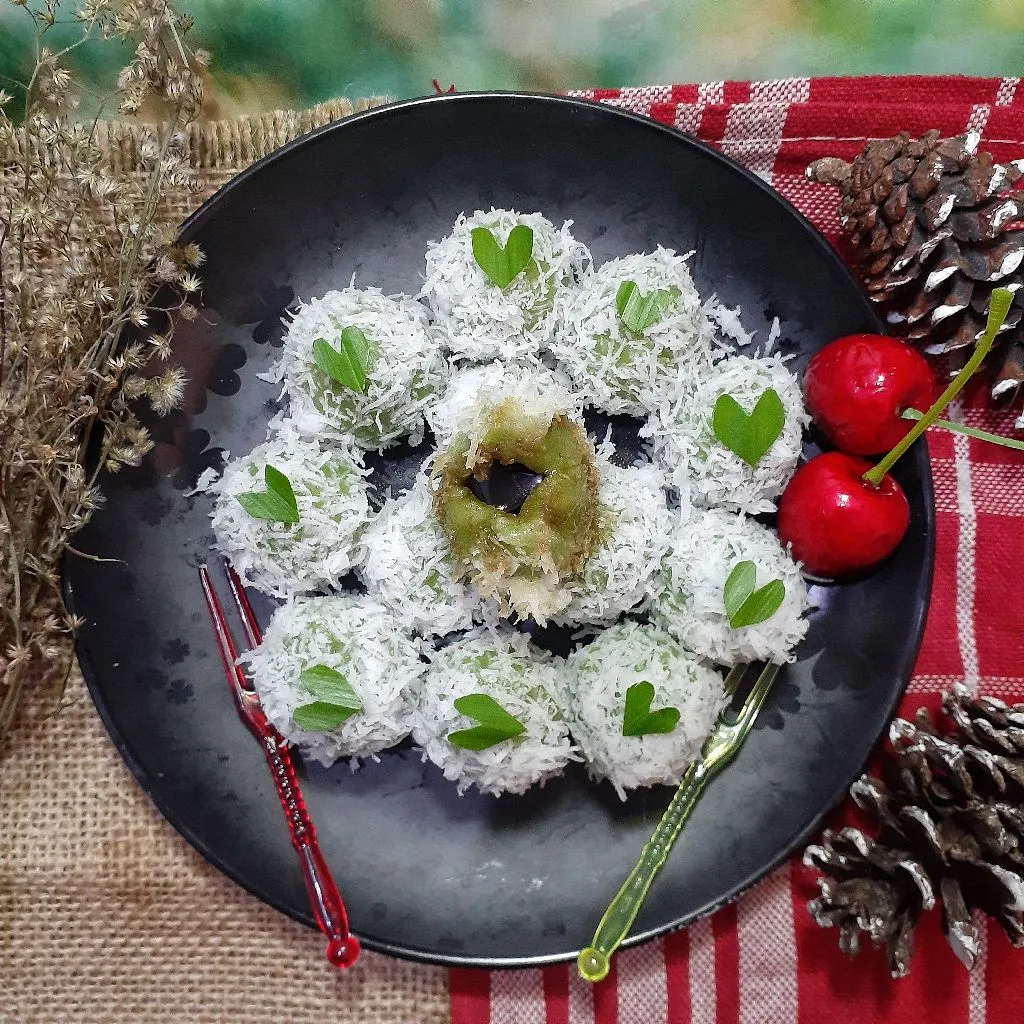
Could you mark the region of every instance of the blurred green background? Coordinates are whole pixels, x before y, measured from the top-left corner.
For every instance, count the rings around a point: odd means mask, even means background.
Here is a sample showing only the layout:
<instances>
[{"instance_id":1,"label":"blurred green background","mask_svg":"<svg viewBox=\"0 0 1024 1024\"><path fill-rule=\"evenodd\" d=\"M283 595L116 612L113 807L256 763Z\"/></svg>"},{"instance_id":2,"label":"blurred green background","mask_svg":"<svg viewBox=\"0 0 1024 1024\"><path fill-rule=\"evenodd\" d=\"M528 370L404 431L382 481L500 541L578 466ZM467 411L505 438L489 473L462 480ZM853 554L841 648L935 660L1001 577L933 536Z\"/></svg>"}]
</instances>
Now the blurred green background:
<instances>
[{"instance_id":1,"label":"blurred green background","mask_svg":"<svg viewBox=\"0 0 1024 1024\"><path fill-rule=\"evenodd\" d=\"M178 7L194 15L193 42L214 52L210 113L220 115L303 105L336 96L387 95L406 98L431 91L431 78L464 90L493 87L556 91L581 87L820 74L915 73L1019 74L1024 67L1024 0L511 0L179 0ZM22 76L29 52L30 25L22 10L3 0L0 19L0 75ZM77 52L76 65L98 83L113 72L124 56L114 44L97 43Z\"/></svg>"}]
</instances>

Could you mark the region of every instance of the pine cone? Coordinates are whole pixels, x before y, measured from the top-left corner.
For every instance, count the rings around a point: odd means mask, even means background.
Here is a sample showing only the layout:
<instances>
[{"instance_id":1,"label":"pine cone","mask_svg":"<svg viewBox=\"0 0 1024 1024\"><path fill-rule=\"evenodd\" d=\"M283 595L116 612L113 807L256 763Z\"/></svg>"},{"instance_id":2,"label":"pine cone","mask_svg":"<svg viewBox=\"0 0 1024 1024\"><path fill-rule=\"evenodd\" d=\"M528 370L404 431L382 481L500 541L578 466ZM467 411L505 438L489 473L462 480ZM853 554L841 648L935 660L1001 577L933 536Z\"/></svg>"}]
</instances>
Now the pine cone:
<instances>
[{"instance_id":1,"label":"pine cone","mask_svg":"<svg viewBox=\"0 0 1024 1024\"><path fill-rule=\"evenodd\" d=\"M885 944L893 977L906 975L912 953L912 932L921 914L941 900L945 932L954 953L970 969L981 946L973 912L978 909L998 921L1014 947L1024 944L1024 705L1010 707L992 698L974 697L959 685L942 699L948 730L941 734L924 709L918 712L913 723L897 719L890 728L891 753L885 761L882 780L863 775L849 791L855 802L879 822L876 840L853 828L825 832L821 844L806 848L804 862L824 873L818 880L820 895L808 904L817 924L840 928L840 947L851 956L859 950L859 932L866 932L875 945Z\"/></svg>"},{"instance_id":2,"label":"pine cone","mask_svg":"<svg viewBox=\"0 0 1024 1024\"><path fill-rule=\"evenodd\" d=\"M912 953L913 930L922 911L933 907L936 899L927 873L913 857L875 842L856 829L846 828L839 832L825 831L822 846L809 846L804 857L805 864L818 868L828 876L819 879L820 896L808 904L814 921L821 927L839 927L839 948L850 957L859 953L861 932L866 932L875 945L885 944L893 977L906 975Z\"/></svg>"},{"instance_id":3,"label":"pine cone","mask_svg":"<svg viewBox=\"0 0 1024 1024\"><path fill-rule=\"evenodd\" d=\"M859 268L872 300L886 306L888 321L932 355L954 354L962 365L984 329L991 292L997 285L1017 292L1024 284L1024 232L1016 224L1024 215L1024 199L1009 191L1024 174L1024 161L996 165L990 153L977 154L978 133L943 140L936 130L913 140L906 131L893 138L870 142L852 164L832 157L815 161L806 169L810 180L837 186L841 192L840 219L856 247ZM993 397L1012 398L1024 383L1024 332L1021 325L1024 296L1017 296L989 358L994 369Z\"/></svg>"}]
</instances>

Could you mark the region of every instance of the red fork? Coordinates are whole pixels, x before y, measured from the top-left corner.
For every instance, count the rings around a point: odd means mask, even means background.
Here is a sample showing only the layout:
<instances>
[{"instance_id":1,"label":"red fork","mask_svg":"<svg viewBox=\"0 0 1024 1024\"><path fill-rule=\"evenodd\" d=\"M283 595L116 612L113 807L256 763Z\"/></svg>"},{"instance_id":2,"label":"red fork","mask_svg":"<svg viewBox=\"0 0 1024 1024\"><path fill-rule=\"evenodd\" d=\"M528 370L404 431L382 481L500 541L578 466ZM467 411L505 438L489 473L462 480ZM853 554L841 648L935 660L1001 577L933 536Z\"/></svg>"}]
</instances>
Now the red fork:
<instances>
[{"instance_id":1,"label":"red fork","mask_svg":"<svg viewBox=\"0 0 1024 1024\"><path fill-rule=\"evenodd\" d=\"M271 772L288 825L292 844L298 855L309 900L319 928L328 940L326 956L331 964L342 969L356 962L360 951L359 941L349 930L347 915L341 895L320 850L314 826L308 815L286 741L267 719L256 691L237 663L238 653L220 602L213 588L207 565L200 565L199 573L204 595L211 617L225 673L241 718L261 745ZM224 566L234 601L242 621L248 645L251 649L261 643L260 631L240 578L226 559Z\"/></svg>"}]
</instances>

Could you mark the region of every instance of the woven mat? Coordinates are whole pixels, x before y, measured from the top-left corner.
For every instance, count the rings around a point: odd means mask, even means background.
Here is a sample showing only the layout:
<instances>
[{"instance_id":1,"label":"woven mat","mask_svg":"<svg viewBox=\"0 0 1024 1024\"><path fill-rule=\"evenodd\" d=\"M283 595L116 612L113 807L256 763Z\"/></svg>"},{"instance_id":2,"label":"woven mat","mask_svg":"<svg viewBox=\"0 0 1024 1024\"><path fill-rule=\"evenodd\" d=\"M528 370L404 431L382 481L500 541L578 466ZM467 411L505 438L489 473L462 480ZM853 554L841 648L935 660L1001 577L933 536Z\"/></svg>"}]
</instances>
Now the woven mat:
<instances>
[{"instance_id":1,"label":"woven mat","mask_svg":"<svg viewBox=\"0 0 1024 1024\"><path fill-rule=\"evenodd\" d=\"M11 740L11 755L0 761L0 1021L21 1024L243 1024L322 1024L438 1024L449 1019L447 972L365 952L358 965L342 975L324 964L320 936L260 903L207 864L154 810L116 754L76 671L66 695L67 706L56 716L31 707ZM198 194L170 195L160 215L175 224L238 171L301 133L378 102L340 100L302 112L289 112L208 124L194 129L190 145L203 187ZM104 138L113 166L130 171L137 157L137 135L117 125Z\"/></svg>"}]
</instances>

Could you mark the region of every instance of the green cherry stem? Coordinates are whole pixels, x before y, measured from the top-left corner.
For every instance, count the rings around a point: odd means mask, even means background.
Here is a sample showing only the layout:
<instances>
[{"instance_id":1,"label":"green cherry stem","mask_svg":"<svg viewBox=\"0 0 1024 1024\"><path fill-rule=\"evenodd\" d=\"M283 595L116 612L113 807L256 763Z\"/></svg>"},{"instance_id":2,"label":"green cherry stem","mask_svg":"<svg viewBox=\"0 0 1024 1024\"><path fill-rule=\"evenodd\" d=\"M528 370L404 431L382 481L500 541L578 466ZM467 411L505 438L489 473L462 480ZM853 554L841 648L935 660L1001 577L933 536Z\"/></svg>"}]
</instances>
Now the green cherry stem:
<instances>
[{"instance_id":1,"label":"green cherry stem","mask_svg":"<svg viewBox=\"0 0 1024 1024\"><path fill-rule=\"evenodd\" d=\"M959 423L941 419L935 419L932 423L933 427L964 435L1001 446L1017 450L1024 450L1024 440L1013 439ZM901 418L908 420L920 420L923 415L920 411L909 407L901 413Z\"/></svg>"},{"instance_id":2,"label":"green cherry stem","mask_svg":"<svg viewBox=\"0 0 1024 1024\"><path fill-rule=\"evenodd\" d=\"M971 357L945 390L901 441L870 470L865 473L862 479L874 487L878 487L886 473L923 433L936 421L943 410L962 389L981 364L990 349L1011 305L1014 293L1004 288L995 288L991 295L986 328Z\"/></svg>"}]
</instances>

